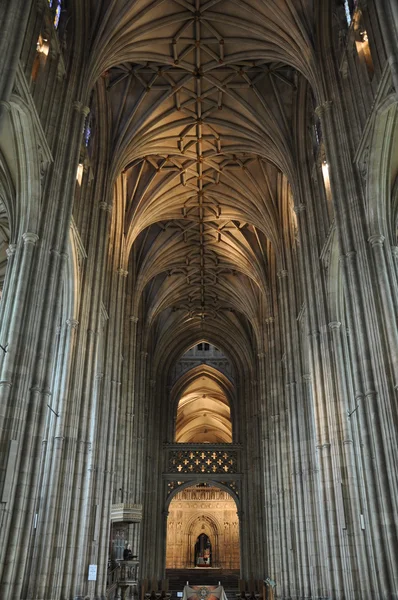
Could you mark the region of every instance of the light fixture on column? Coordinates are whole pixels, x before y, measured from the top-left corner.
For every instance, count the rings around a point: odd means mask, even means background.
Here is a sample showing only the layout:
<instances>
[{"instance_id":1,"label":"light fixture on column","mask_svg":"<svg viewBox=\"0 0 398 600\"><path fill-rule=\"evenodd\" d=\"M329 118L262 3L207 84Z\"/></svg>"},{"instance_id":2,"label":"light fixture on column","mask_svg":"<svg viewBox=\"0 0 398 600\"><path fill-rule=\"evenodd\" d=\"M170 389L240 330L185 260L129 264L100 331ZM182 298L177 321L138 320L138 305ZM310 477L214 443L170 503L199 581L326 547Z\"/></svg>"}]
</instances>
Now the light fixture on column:
<instances>
[{"instance_id":1,"label":"light fixture on column","mask_svg":"<svg viewBox=\"0 0 398 600\"><path fill-rule=\"evenodd\" d=\"M80 187L82 183L82 181L84 167L82 163L79 163L77 169L76 175L76 179L79 185Z\"/></svg>"}]
</instances>

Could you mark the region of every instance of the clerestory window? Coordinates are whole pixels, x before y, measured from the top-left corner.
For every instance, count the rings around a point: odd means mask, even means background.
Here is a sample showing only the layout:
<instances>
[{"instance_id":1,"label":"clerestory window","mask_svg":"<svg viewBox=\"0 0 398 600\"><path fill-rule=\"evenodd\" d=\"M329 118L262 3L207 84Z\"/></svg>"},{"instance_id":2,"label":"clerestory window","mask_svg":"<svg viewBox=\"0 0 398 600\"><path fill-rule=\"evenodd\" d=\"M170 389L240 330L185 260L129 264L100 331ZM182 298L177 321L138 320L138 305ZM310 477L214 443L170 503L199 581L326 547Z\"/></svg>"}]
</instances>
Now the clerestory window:
<instances>
[{"instance_id":1,"label":"clerestory window","mask_svg":"<svg viewBox=\"0 0 398 600\"><path fill-rule=\"evenodd\" d=\"M345 13L348 26L350 26L352 21L353 15L356 9L358 1L356 0L344 0Z\"/></svg>"}]
</instances>

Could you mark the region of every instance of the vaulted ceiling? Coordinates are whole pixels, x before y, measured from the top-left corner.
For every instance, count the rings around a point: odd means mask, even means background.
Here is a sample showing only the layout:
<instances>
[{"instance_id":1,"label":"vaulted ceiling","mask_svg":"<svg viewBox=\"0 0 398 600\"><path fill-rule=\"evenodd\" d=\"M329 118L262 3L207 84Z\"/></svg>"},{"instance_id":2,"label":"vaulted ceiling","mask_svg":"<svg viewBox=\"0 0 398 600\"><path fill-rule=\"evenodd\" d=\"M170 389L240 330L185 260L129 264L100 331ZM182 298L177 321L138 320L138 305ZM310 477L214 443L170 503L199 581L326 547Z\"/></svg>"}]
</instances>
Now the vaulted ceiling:
<instances>
[{"instance_id":1,"label":"vaulted ceiling","mask_svg":"<svg viewBox=\"0 0 398 600\"><path fill-rule=\"evenodd\" d=\"M180 327L215 326L242 340L243 347L252 348L253 328L270 300L270 261L283 264L286 230L286 202L282 199L289 196L287 181L294 180L296 169L293 132L295 124L298 79L303 76L313 78L313 50L309 40L313 11L312 0L142 0L131 2L115 0L95 8L92 73L98 76L104 91L95 110L105 111L108 119L107 141L111 148L111 166L114 177L122 176L124 231L128 269L134 278L132 314L141 314L158 342Z\"/></svg>"},{"instance_id":2,"label":"vaulted ceiling","mask_svg":"<svg viewBox=\"0 0 398 600\"><path fill-rule=\"evenodd\" d=\"M232 442L232 433L230 409L226 396L220 385L207 375L202 375L186 386L182 394L178 405L176 427L175 441L185 443L193 442L224 443Z\"/></svg>"}]
</instances>

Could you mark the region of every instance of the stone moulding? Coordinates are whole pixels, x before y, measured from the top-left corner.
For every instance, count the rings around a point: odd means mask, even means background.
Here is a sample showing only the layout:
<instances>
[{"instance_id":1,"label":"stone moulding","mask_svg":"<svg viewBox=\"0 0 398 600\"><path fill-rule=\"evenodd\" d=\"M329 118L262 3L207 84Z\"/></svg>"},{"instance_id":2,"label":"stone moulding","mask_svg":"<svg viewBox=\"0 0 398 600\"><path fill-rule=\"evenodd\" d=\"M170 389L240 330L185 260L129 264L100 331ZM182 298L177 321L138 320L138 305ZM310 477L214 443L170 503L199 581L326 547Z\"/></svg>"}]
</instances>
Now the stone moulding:
<instances>
[{"instance_id":1,"label":"stone moulding","mask_svg":"<svg viewBox=\"0 0 398 600\"><path fill-rule=\"evenodd\" d=\"M111 522L121 522L128 523L141 522L142 518L142 504L130 504L121 503L117 504L113 504L111 507Z\"/></svg>"}]
</instances>

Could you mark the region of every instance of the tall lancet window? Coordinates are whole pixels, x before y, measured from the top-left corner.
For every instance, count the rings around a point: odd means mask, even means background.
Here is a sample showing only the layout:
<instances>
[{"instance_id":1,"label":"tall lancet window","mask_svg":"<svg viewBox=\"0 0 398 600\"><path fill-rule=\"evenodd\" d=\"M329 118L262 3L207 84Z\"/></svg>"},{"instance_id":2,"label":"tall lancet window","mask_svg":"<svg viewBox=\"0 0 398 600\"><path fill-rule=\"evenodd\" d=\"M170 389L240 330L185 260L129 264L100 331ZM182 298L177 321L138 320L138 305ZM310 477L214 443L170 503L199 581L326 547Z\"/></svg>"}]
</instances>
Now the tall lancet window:
<instances>
[{"instance_id":1,"label":"tall lancet window","mask_svg":"<svg viewBox=\"0 0 398 600\"><path fill-rule=\"evenodd\" d=\"M358 4L358 0L344 0L344 3L346 18L348 26L350 26L353 18L353 15L356 9Z\"/></svg>"},{"instance_id":2,"label":"tall lancet window","mask_svg":"<svg viewBox=\"0 0 398 600\"><path fill-rule=\"evenodd\" d=\"M350 7L349 4L348 0L345 0L344 4L345 8L346 19L347 21L348 26L350 26L352 20Z\"/></svg>"},{"instance_id":3,"label":"tall lancet window","mask_svg":"<svg viewBox=\"0 0 398 600\"><path fill-rule=\"evenodd\" d=\"M55 12L54 21L54 25L56 29L58 28L61 15L62 6L61 5L61 1L59 0Z\"/></svg>"}]
</instances>

